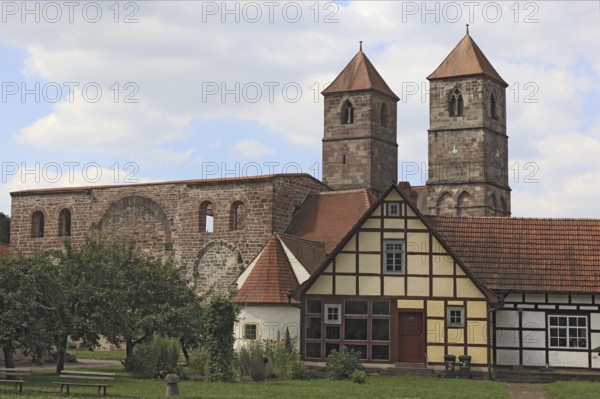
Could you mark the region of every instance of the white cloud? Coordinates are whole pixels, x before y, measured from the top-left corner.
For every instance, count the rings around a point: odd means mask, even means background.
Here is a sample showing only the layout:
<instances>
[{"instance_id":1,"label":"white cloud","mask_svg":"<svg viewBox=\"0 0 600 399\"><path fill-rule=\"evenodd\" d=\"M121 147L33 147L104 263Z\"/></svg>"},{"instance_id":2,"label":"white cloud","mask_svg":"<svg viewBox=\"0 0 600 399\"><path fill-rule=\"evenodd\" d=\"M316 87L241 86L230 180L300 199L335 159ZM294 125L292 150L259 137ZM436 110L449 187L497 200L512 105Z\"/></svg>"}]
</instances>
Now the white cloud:
<instances>
[{"instance_id":1,"label":"white cloud","mask_svg":"<svg viewBox=\"0 0 600 399\"><path fill-rule=\"evenodd\" d=\"M364 40L363 48L394 92L404 100L398 103L399 161L427 161L428 98L424 96L427 78L463 35L469 11L463 6L461 20L449 22L447 16L424 13L425 2L409 2L419 8L415 14L407 13L406 3L352 1L338 9L321 2L318 16L312 2L302 3L302 19L296 23L288 23L282 15L282 5L275 9L273 24L268 21L268 10L263 7L259 23L248 23L244 14L237 24L234 16L223 14L221 2L134 2L139 8L134 16L140 22L131 24L113 23L112 3L103 3L104 19L95 25L81 20L81 9L77 9L75 23L20 23L20 15L11 17L0 32L0 42L25 50L23 79L60 83L79 82L74 99L51 105L51 112L32 123L23 124L13 138L20 147L89 155L123 156L143 163L183 164L227 152L223 136L192 149L177 148L177 144L191 137L193 122L219 118L253 123L299 147L298 151L319 149L323 126L323 101L319 91L340 72L358 49L358 40ZM570 201L562 186L576 192L595 181L598 169L595 160L600 128L583 131L582 122L595 118L589 125L599 124L598 115L590 115L588 93L600 86L600 55L591 49L597 48L600 31L597 2L537 2L519 3L517 16L514 2L502 3L502 20L493 24L483 13L483 2L475 11L470 33L512 89L507 90L509 149L512 163L537 162L542 183L528 186L518 182L514 184L513 208L521 214L568 212ZM244 158L270 155L281 149L264 144L265 133L235 143L233 150ZM90 81L99 84L104 94L98 103L85 102L79 88ZM287 100L281 89L287 84L297 84L303 92L297 102ZM139 103L124 103L124 96L132 93L123 87L128 81L140 88L133 96ZM255 103L243 89L257 84L263 91ZM417 85L419 92L407 98L406 85ZM539 89L534 95L537 103L523 101L534 87ZM209 3L219 7L216 15L205 13ZM235 88L238 83L240 90L223 96L223 88ZM114 82L119 84L119 101L114 102ZM590 64L589 70L578 70L579 63ZM276 83L272 99L267 84ZM443 8L447 3L437 2L426 5ZM217 87L218 92L210 96L206 89ZM600 217L598 210L588 209L591 215ZM121 21L129 10L120 10ZM338 22L324 23L328 16ZM247 3L237 3L242 10Z\"/></svg>"},{"instance_id":2,"label":"white cloud","mask_svg":"<svg viewBox=\"0 0 600 399\"><path fill-rule=\"evenodd\" d=\"M255 140L242 140L234 144L233 148L240 156L245 158L254 157L259 157L265 155L273 154L274 150L267 146L262 143Z\"/></svg>"},{"instance_id":3,"label":"white cloud","mask_svg":"<svg viewBox=\"0 0 600 399\"><path fill-rule=\"evenodd\" d=\"M96 163L78 164L72 164L58 162L38 163L30 165L10 163L2 163L2 184L0 184L0 210L10 210L11 192L26 190L66 187L96 186L122 184L132 184L150 182L154 180L139 175L139 166L135 164L122 165L122 168L103 167Z\"/></svg>"}]
</instances>

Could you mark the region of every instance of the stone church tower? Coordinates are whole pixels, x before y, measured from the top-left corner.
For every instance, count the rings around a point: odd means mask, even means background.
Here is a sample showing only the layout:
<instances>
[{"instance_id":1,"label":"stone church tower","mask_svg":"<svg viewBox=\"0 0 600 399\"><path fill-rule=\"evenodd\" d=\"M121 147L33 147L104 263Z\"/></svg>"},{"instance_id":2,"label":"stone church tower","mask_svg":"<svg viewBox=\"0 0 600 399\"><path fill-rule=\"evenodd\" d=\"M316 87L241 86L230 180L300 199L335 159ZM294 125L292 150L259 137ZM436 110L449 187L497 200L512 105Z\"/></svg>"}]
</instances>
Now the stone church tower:
<instances>
[{"instance_id":1,"label":"stone church tower","mask_svg":"<svg viewBox=\"0 0 600 399\"><path fill-rule=\"evenodd\" d=\"M396 134L396 114L398 98L392 91L363 52L362 45L360 50L338 76L322 93L324 97L324 133L322 154L323 170L323 182L335 190L367 188L377 195L385 190L393 182L397 182L398 156Z\"/></svg>"},{"instance_id":2,"label":"stone church tower","mask_svg":"<svg viewBox=\"0 0 600 399\"><path fill-rule=\"evenodd\" d=\"M510 216L510 188L508 184L508 137L506 131L506 84L467 32L464 37L435 71L426 78L430 81L430 127L428 131L428 145L429 177L427 181L427 213L432 215L451 216Z\"/></svg>"}]
</instances>

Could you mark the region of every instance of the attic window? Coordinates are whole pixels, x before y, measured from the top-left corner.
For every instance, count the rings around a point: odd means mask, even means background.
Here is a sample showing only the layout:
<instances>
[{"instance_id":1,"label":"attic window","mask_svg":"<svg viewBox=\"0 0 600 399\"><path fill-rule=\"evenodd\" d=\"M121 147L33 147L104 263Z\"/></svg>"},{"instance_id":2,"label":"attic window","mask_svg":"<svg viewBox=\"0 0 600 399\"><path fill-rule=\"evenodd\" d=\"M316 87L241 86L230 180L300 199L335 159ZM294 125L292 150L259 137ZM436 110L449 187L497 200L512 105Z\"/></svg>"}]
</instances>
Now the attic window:
<instances>
[{"instance_id":1,"label":"attic window","mask_svg":"<svg viewBox=\"0 0 600 399\"><path fill-rule=\"evenodd\" d=\"M353 124L354 120L354 110L351 102L347 100L344 104L342 108L342 114L341 123L344 124Z\"/></svg>"},{"instance_id":2,"label":"attic window","mask_svg":"<svg viewBox=\"0 0 600 399\"><path fill-rule=\"evenodd\" d=\"M392 216L394 217L401 216L401 210L400 212L401 207L399 202L391 202L387 203L387 216Z\"/></svg>"}]
</instances>

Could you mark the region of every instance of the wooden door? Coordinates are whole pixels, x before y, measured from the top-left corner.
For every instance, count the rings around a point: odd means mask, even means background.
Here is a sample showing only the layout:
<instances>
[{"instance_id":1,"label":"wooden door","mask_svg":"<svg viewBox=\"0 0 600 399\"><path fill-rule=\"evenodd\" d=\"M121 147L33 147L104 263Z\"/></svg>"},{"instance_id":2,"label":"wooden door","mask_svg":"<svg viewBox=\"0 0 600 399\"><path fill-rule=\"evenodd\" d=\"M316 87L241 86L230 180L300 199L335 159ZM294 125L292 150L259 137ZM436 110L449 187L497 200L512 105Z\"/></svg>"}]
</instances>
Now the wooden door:
<instances>
[{"instance_id":1,"label":"wooden door","mask_svg":"<svg viewBox=\"0 0 600 399\"><path fill-rule=\"evenodd\" d=\"M398 362L409 362L420 363L425 361L424 350L423 323L423 316L422 312L398 312L398 319L397 350Z\"/></svg>"}]
</instances>

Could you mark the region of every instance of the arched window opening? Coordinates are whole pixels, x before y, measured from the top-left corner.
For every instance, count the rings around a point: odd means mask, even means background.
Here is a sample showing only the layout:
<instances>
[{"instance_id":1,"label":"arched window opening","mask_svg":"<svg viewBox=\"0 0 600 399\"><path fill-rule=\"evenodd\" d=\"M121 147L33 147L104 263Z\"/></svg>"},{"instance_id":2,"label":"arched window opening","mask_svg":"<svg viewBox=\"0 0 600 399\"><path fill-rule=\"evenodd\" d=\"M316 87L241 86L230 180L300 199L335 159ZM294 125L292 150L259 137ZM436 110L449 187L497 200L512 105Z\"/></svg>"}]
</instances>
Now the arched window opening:
<instances>
[{"instance_id":1,"label":"arched window opening","mask_svg":"<svg viewBox=\"0 0 600 399\"><path fill-rule=\"evenodd\" d=\"M495 96L492 94L490 98L490 115L493 120L497 120L498 116L497 115L496 103Z\"/></svg>"},{"instance_id":2,"label":"arched window opening","mask_svg":"<svg viewBox=\"0 0 600 399\"><path fill-rule=\"evenodd\" d=\"M354 118L354 110L351 102L350 101L346 101L343 106L342 109L342 124L353 124Z\"/></svg>"},{"instance_id":3,"label":"arched window opening","mask_svg":"<svg viewBox=\"0 0 600 399\"><path fill-rule=\"evenodd\" d=\"M245 211L245 207L244 203L240 201L237 201L232 204L230 212L230 230L241 230L244 228L245 216L246 218Z\"/></svg>"},{"instance_id":4,"label":"arched window opening","mask_svg":"<svg viewBox=\"0 0 600 399\"><path fill-rule=\"evenodd\" d=\"M212 233L214 230L214 209L213 204L209 201L204 201L200 206L199 232Z\"/></svg>"},{"instance_id":5,"label":"arched window opening","mask_svg":"<svg viewBox=\"0 0 600 399\"><path fill-rule=\"evenodd\" d=\"M388 107L386 103L383 103L381 109L381 123L382 127L388 127L388 119L389 111Z\"/></svg>"},{"instance_id":6,"label":"arched window opening","mask_svg":"<svg viewBox=\"0 0 600 399\"><path fill-rule=\"evenodd\" d=\"M59 216L59 220L58 227L59 225L58 234L60 236L71 236L71 213L68 209L64 209L60 212Z\"/></svg>"},{"instance_id":7,"label":"arched window opening","mask_svg":"<svg viewBox=\"0 0 600 399\"><path fill-rule=\"evenodd\" d=\"M464 109L464 103L462 95L459 89L455 89L450 96L448 107L449 116L462 116Z\"/></svg>"},{"instance_id":8,"label":"arched window opening","mask_svg":"<svg viewBox=\"0 0 600 399\"><path fill-rule=\"evenodd\" d=\"M41 211L37 211L33 213L32 217L31 234L32 238L39 238L44 237L44 215Z\"/></svg>"}]
</instances>

